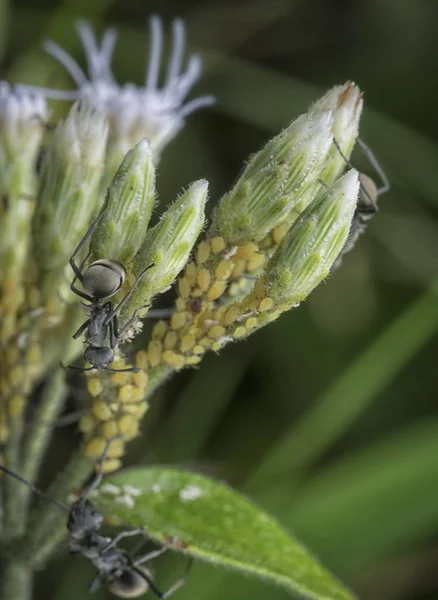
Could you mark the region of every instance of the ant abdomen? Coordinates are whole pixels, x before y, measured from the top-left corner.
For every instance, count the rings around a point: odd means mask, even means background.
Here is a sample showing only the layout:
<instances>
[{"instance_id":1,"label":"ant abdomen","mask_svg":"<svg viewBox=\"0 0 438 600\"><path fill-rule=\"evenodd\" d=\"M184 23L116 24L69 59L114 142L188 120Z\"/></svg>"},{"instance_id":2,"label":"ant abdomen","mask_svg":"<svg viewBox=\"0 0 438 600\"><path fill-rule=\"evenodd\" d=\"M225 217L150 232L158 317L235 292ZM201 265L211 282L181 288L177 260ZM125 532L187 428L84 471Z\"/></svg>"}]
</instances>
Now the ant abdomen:
<instances>
[{"instance_id":1,"label":"ant abdomen","mask_svg":"<svg viewBox=\"0 0 438 600\"><path fill-rule=\"evenodd\" d=\"M111 259L100 259L92 263L86 270L82 277L82 286L87 293L94 298L101 299L107 298L115 294L123 284L126 276L126 272L125 268L119 261Z\"/></svg>"},{"instance_id":2,"label":"ant abdomen","mask_svg":"<svg viewBox=\"0 0 438 600\"><path fill-rule=\"evenodd\" d=\"M140 567L125 569L119 576L108 584L109 591L114 595L120 598L136 598L142 595L148 591L149 587L145 577L140 574L141 572L149 578L152 576L147 569Z\"/></svg>"}]
</instances>

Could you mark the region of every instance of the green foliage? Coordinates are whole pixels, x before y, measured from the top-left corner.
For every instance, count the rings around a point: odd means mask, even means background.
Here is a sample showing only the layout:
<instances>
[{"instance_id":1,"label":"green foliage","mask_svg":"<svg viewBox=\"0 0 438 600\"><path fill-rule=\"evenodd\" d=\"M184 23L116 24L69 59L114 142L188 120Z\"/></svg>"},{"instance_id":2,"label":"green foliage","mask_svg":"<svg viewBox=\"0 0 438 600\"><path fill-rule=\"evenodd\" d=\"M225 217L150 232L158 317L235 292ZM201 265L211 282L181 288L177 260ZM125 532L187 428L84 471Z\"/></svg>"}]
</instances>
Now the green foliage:
<instances>
[{"instance_id":1,"label":"green foliage","mask_svg":"<svg viewBox=\"0 0 438 600\"><path fill-rule=\"evenodd\" d=\"M289 588L291 592L298 593L315 600L350 600L354 597L320 566L316 559L282 529L277 522L248 500L225 485L201 475L172 469L154 468L135 468L109 477L94 500L98 507L136 527L144 527L148 535L163 542L170 537L177 538L175 546L197 558L253 574ZM117 486L120 492L110 486ZM133 501L126 501L126 495Z\"/></svg>"}]
</instances>

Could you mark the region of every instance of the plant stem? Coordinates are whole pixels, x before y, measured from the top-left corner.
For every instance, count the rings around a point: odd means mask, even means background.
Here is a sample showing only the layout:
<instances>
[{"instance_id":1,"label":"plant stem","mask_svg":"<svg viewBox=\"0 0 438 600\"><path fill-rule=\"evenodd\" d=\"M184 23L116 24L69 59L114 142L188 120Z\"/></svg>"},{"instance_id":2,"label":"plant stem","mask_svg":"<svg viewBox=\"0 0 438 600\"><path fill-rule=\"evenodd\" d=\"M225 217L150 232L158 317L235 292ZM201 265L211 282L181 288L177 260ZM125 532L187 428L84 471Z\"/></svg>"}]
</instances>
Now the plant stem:
<instances>
[{"instance_id":1,"label":"plant stem","mask_svg":"<svg viewBox=\"0 0 438 600\"><path fill-rule=\"evenodd\" d=\"M32 596L32 587L33 573L28 566L11 562L6 564L2 572L2 576L0 586L0 597L3 600L30 600Z\"/></svg>"},{"instance_id":2,"label":"plant stem","mask_svg":"<svg viewBox=\"0 0 438 600\"><path fill-rule=\"evenodd\" d=\"M57 369L45 386L41 403L36 413L34 422L26 443L24 450L21 472L22 477L31 482L35 480L42 458L49 443L53 430L53 425L62 407L64 398L65 388L64 380L65 375L62 369ZM27 496L31 495L29 489Z\"/></svg>"},{"instance_id":3,"label":"plant stem","mask_svg":"<svg viewBox=\"0 0 438 600\"><path fill-rule=\"evenodd\" d=\"M20 560L29 561L33 568L41 568L46 562L59 543L67 533L66 525L67 515L60 507L53 504L44 503L42 507L35 510L29 527L29 534L19 548ZM49 490L47 495L64 503L69 493L82 486L84 482L91 474L93 470L94 461L83 455L82 450L77 450Z\"/></svg>"}]
</instances>

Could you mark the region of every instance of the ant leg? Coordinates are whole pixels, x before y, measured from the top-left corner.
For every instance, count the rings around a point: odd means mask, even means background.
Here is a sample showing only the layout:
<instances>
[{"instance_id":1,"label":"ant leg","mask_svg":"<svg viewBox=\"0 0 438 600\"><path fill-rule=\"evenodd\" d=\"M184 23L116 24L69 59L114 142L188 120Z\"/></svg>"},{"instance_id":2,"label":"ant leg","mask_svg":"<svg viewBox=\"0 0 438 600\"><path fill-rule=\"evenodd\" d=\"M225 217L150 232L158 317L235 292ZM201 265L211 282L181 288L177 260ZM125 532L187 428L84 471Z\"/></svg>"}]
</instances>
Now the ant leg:
<instances>
[{"instance_id":1,"label":"ant leg","mask_svg":"<svg viewBox=\"0 0 438 600\"><path fill-rule=\"evenodd\" d=\"M170 308L156 309L152 309L148 311L148 313L142 318L163 319L167 319L171 317L174 313L176 309L172 307ZM142 307L140 308L144 308L146 307Z\"/></svg>"},{"instance_id":2,"label":"ant leg","mask_svg":"<svg viewBox=\"0 0 438 600\"><path fill-rule=\"evenodd\" d=\"M168 551L172 547L173 541L168 541L170 542L165 543L162 547L157 550L150 552L139 559L135 560L132 564L134 568L152 560Z\"/></svg>"},{"instance_id":3,"label":"ant leg","mask_svg":"<svg viewBox=\"0 0 438 600\"><path fill-rule=\"evenodd\" d=\"M108 543L108 545L103 548L100 553L100 556L104 555L107 551L117 545L122 538L143 534L145 533L143 529L137 528L139 529L128 530L120 532Z\"/></svg>"},{"instance_id":4,"label":"ant leg","mask_svg":"<svg viewBox=\"0 0 438 600\"><path fill-rule=\"evenodd\" d=\"M110 345L111 349L114 349L116 345L118 337L118 322L117 317L118 316L114 315L113 320L109 322L108 327L109 327Z\"/></svg>"},{"instance_id":5,"label":"ant leg","mask_svg":"<svg viewBox=\"0 0 438 600\"><path fill-rule=\"evenodd\" d=\"M123 437L122 433L107 440L105 447L100 458L97 463L98 470L94 479L84 493L81 500L81 504L84 505L88 498L91 492L99 486L102 480L104 475L103 470L103 465L107 457L111 444L118 439Z\"/></svg>"},{"instance_id":6,"label":"ant leg","mask_svg":"<svg viewBox=\"0 0 438 600\"><path fill-rule=\"evenodd\" d=\"M72 337L74 338L72 339L77 339L86 329L88 326L90 322L90 319L89 319L85 322L84 322Z\"/></svg>"},{"instance_id":7,"label":"ant leg","mask_svg":"<svg viewBox=\"0 0 438 600\"><path fill-rule=\"evenodd\" d=\"M80 266L76 265L75 260L74 260L77 255L93 232L98 222L106 210L108 206L110 196L108 192L105 198L105 200L100 211L98 215L89 227L89 228L73 252L69 260L69 263L73 270L77 278L82 283L82 274Z\"/></svg>"},{"instance_id":8,"label":"ant leg","mask_svg":"<svg viewBox=\"0 0 438 600\"><path fill-rule=\"evenodd\" d=\"M71 291L72 291L79 296L91 302L93 301L93 298L77 288L75 284L78 279L78 275L75 270L75 275L73 280L70 286ZM91 253L91 249L90 249L86 256L79 266L78 269L82 277L82 270L89 257Z\"/></svg>"},{"instance_id":9,"label":"ant leg","mask_svg":"<svg viewBox=\"0 0 438 600\"><path fill-rule=\"evenodd\" d=\"M379 176L383 184L377 191L377 194L380 195L390 190L390 184L389 180L380 164L372 151L362 139L358 138L357 142L366 155L371 165Z\"/></svg>"},{"instance_id":10,"label":"ant leg","mask_svg":"<svg viewBox=\"0 0 438 600\"><path fill-rule=\"evenodd\" d=\"M124 334L129 328L135 320L139 311L147 307L147 305L143 305L145 306L138 307L134 312L132 316L125 324L121 330L120 332L118 329L118 320L117 322L117 326L116 335L118 339L122 337L123 337ZM114 320L118 317L114 316Z\"/></svg>"},{"instance_id":11,"label":"ant leg","mask_svg":"<svg viewBox=\"0 0 438 600\"><path fill-rule=\"evenodd\" d=\"M107 326L109 322L114 316L116 313L120 312L123 307L129 299L133 293L136 287L146 272L156 264L153 263L141 271L129 292L125 296L121 301L117 307L108 315L103 325L103 326Z\"/></svg>"},{"instance_id":12,"label":"ant leg","mask_svg":"<svg viewBox=\"0 0 438 600\"><path fill-rule=\"evenodd\" d=\"M144 572L139 570L134 567L134 570L147 582L151 589L160 599L165 600L168 598L184 585L186 581L186 578L189 572L193 562L191 557L188 564L182 577L175 582L165 593L161 592L156 586L150 577Z\"/></svg>"}]
</instances>

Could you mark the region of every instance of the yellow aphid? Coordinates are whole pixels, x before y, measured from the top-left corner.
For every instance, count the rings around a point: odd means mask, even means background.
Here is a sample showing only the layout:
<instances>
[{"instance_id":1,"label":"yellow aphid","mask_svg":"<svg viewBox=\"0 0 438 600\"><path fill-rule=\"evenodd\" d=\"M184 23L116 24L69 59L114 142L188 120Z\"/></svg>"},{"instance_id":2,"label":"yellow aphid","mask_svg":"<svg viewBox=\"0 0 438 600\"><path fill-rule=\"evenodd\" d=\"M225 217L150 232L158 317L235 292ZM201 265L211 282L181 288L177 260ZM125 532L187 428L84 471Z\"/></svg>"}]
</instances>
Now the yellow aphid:
<instances>
[{"instance_id":1,"label":"yellow aphid","mask_svg":"<svg viewBox=\"0 0 438 600\"><path fill-rule=\"evenodd\" d=\"M201 345L197 344L193 349L193 353L199 355L201 355L205 353L205 348ZM191 364L190 362L189 364Z\"/></svg>"},{"instance_id":2,"label":"yellow aphid","mask_svg":"<svg viewBox=\"0 0 438 600\"><path fill-rule=\"evenodd\" d=\"M139 402L131 404L124 405L124 411L128 414L133 415L138 420L142 418L147 411L149 407L148 403L146 401L142 402Z\"/></svg>"},{"instance_id":3,"label":"yellow aphid","mask_svg":"<svg viewBox=\"0 0 438 600\"><path fill-rule=\"evenodd\" d=\"M273 308L274 304L273 300L270 298L266 298L262 300L259 305L258 308L261 312L265 312L270 310Z\"/></svg>"},{"instance_id":4,"label":"yellow aphid","mask_svg":"<svg viewBox=\"0 0 438 600\"><path fill-rule=\"evenodd\" d=\"M206 262L210 255L211 249L209 242L205 241L203 241L199 243L198 248L196 254L196 260L198 264L202 264L202 263Z\"/></svg>"},{"instance_id":5,"label":"yellow aphid","mask_svg":"<svg viewBox=\"0 0 438 600\"><path fill-rule=\"evenodd\" d=\"M248 329L251 329L257 326L258 323L257 318L253 317L251 317L247 319L245 323L245 327Z\"/></svg>"},{"instance_id":6,"label":"yellow aphid","mask_svg":"<svg viewBox=\"0 0 438 600\"><path fill-rule=\"evenodd\" d=\"M185 353L192 349L195 345L196 341L194 337L189 335L190 336L184 336L181 341L180 348L181 352Z\"/></svg>"},{"instance_id":7,"label":"yellow aphid","mask_svg":"<svg viewBox=\"0 0 438 600\"><path fill-rule=\"evenodd\" d=\"M221 322L223 319L225 314L228 310L228 307L224 305L215 310L213 315L213 319L219 322Z\"/></svg>"},{"instance_id":8,"label":"yellow aphid","mask_svg":"<svg viewBox=\"0 0 438 600\"><path fill-rule=\"evenodd\" d=\"M209 337L203 337L198 343L204 347L204 353L206 348L211 348L213 341L212 343L212 339L207 338Z\"/></svg>"},{"instance_id":9,"label":"yellow aphid","mask_svg":"<svg viewBox=\"0 0 438 600\"><path fill-rule=\"evenodd\" d=\"M170 350L174 348L178 340L178 334L174 331L169 331L166 336L164 340L164 347L166 350Z\"/></svg>"},{"instance_id":10,"label":"yellow aphid","mask_svg":"<svg viewBox=\"0 0 438 600\"><path fill-rule=\"evenodd\" d=\"M265 278L259 278L256 282L254 288L254 292L255 296L261 299L262 299L267 296L266 295L266 283L264 279Z\"/></svg>"},{"instance_id":11,"label":"yellow aphid","mask_svg":"<svg viewBox=\"0 0 438 600\"><path fill-rule=\"evenodd\" d=\"M116 373L111 376L111 380L114 385L121 386L129 382L131 377L131 373Z\"/></svg>"},{"instance_id":12,"label":"yellow aphid","mask_svg":"<svg viewBox=\"0 0 438 600\"><path fill-rule=\"evenodd\" d=\"M287 232L289 227L288 224L284 223L283 224L275 228L272 232L272 238L275 244L279 244L282 240Z\"/></svg>"},{"instance_id":13,"label":"yellow aphid","mask_svg":"<svg viewBox=\"0 0 438 600\"><path fill-rule=\"evenodd\" d=\"M137 430L137 419L133 416L128 414L124 414L121 418L118 423L120 432L123 434L131 432L133 429Z\"/></svg>"},{"instance_id":14,"label":"yellow aphid","mask_svg":"<svg viewBox=\"0 0 438 600\"><path fill-rule=\"evenodd\" d=\"M102 383L100 379L97 377L91 377L88 381L87 387L90 394L94 397L98 396L102 393L103 389Z\"/></svg>"},{"instance_id":15,"label":"yellow aphid","mask_svg":"<svg viewBox=\"0 0 438 600\"><path fill-rule=\"evenodd\" d=\"M39 345L38 344L34 344L29 347L29 348L26 354L26 358L28 363L36 363L40 361L41 357L41 349Z\"/></svg>"},{"instance_id":16,"label":"yellow aphid","mask_svg":"<svg viewBox=\"0 0 438 600\"><path fill-rule=\"evenodd\" d=\"M184 273L188 280L190 284L194 284L196 282L197 276L197 269L196 265L192 262L187 265L187 266Z\"/></svg>"},{"instance_id":17,"label":"yellow aphid","mask_svg":"<svg viewBox=\"0 0 438 600\"><path fill-rule=\"evenodd\" d=\"M122 457L125 451L125 444L123 440L124 439L115 439L117 440L113 440L109 446L107 454L108 458L117 458Z\"/></svg>"},{"instance_id":18,"label":"yellow aphid","mask_svg":"<svg viewBox=\"0 0 438 600\"><path fill-rule=\"evenodd\" d=\"M216 325L212 327L208 333L208 337L212 338L213 339L218 339L224 335L225 333L225 328L220 325Z\"/></svg>"},{"instance_id":19,"label":"yellow aphid","mask_svg":"<svg viewBox=\"0 0 438 600\"><path fill-rule=\"evenodd\" d=\"M94 416L100 421L104 421L109 420L112 416L112 411L109 405L103 400L98 399L93 402L92 412Z\"/></svg>"},{"instance_id":20,"label":"yellow aphid","mask_svg":"<svg viewBox=\"0 0 438 600\"><path fill-rule=\"evenodd\" d=\"M17 395L13 395L9 402L8 408L9 410L9 416L13 419L18 418L22 414L25 407L26 401L24 396L16 394Z\"/></svg>"},{"instance_id":21,"label":"yellow aphid","mask_svg":"<svg viewBox=\"0 0 438 600\"><path fill-rule=\"evenodd\" d=\"M181 298L177 298L175 302L175 308L177 309L175 310L180 312L185 310L186 306L186 302L185 300Z\"/></svg>"},{"instance_id":22,"label":"yellow aphid","mask_svg":"<svg viewBox=\"0 0 438 600\"><path fill-rule=\"evenodd\" d=\"M94 429L96 425L96 422L92 415L89 414L82 416L79 422L79 428L82 433L87 434L91 433Z\"/></svg>"},{"instance_id":23,"label":"yellow aphid","mask_svg":"<svg viewBox=\"0 0 438 600\"><path fill-rule=\"evenodd\" d=\"M244 271L245 269L246 264L245 260L240 259L235 261L234 260L234 265L232 273L232 278L236 279L240 277Z\"/></svg>"},{"instance_id":24,"label":"yellow aphid","mask_svg":"<svg viewBox=\"0 0 438 600\"><path fill-rule=\"evenodd\" d=\"M114 438L119 432L119 427L117 421L113 420L108 421L103 424L102 425L99 430L102 434L105 439L108 440Z\"/></svg>"},{"instance_id":25,"label":"yellow aphid","mask_svg":"<svg viewBox=\"0 0 438 600\"><path fill-rule=\"evenodd\" d=\"M222 237L218 236L211 239L211 248L213 252L214 253L218 253L222 252L225 248L226 244L225 245L225 241Z\"/></svg>"},{"instance_id":26,"label":"yellow aphid","mask_svg":"<svg viewBox=\"0 0 438 600\"><path fill-rule=\"evenodd\" d=\"M226 289L227 285L225 281L222 281L218 280L214 282L212 286L207 293L207 296L209 300L215 300L222 296Z\"/></svg>"},{"instance_id":27,"label":"yellow aphid","mask_svg":"<svg viewBox=\"0 0 438 600\"><path fill-rule=\"evenodd\" d=\"M143 370L146 370L148 367L148 361L149 357L148 356L148 352L144 350L139 350L141 351L138 351L135 358L135 365Z\"/></svg>"},{"instance_id":28,"label":"yellow aphid","mask_svg":"<svg viewBox=\"0 0 438 600\"><path fill-rule=\"evenodd\" d=\"M103 473L111 473L117 470L121 467L122 463L120 459L116 458L112 459L108 459L103 462L101 469ZM97 466L96 469L98 468Z\"/></svg>"},{"instance_id":29,"label":"yellow aphid","mask_svg":"<svg viewBox=\"0 0 438 600\"><path fill-rule=\"evenodd\" d=\"M236 329L234 332L233 337L238 339L246 336L247 332L245 328L246 327L240 326L236 328Z\"/></svg>"},{"instance_id":30,"label":"yellow aphid","mask_svg":"<svg viewBox=\"0 0 438 600\"><path fill-rule=\"evenodd\" d=\"M205 268L201 268L198 273L198 275L197 282L199 287L202 291L206 291L208 288L210 284L211 280L210 272Z\"/></svg>"},{"instance_id":31,"label":"yellow aphid","mask_svg":"<svg viewBox=\"0 0 438 600\"><path fill-rule=\"evenodd\" d=\"M104 450L106 446L106 440L100 437L96 437L90 441L86 444L84 450L84 455L92 457L97 457L97 458L101 457Z\"/></svg>"},{"instance_id":32,"label":"yellow aphid","mask_svg":"<svg viewBox=\"0 0 438 600\"><path fill-rule=\"evenodd\" d=\"M201 359L201 357L199 356L188 356L190 357L186 358L186 364L192 366L197 364L200 363Z\"/></svg>"},{"instance_id":33,"label":"yellow aphid","mask_svg":"<svg viewBox=\"0 0 438 600\"><path fill-rule=\"evenodd\" d=\"M188 278L183 276L178 281L178 288L179 294L182 298L186 299L189 298L190 294L191 288Z\"/></svg>"},{"instance_id":34,"label":"yellow aphid","mask_svg":"<svg viewBox=\"0 0 438 600\"><path fill-rule=\"evenodd\" d=\"M163 352L162 356L162 360L168 364L172 365L175 354L174 352L170 350L167 350Z\"/></svg>"},{"instance_id":35,"label":"yellow aphid","mask_svg":"<svg viewBox=\"0 0 438 600\"><path fill-rule=\"evenodd\" d=\"M25 374L23 369L21 366L17 366L10 370L9 375L9 382L11 386L15 386L19 384L24 378Z\"/></svg>"},{"instance_id":36,"label":"yellow aphid","mask_svg":"<svg viewBox=\"0 0 438 600\"><path fill-rule=\"evenodd\" d=\"M185 363L185 359L183 355L179 354L175 354L173 360L173 365L176 370L179 370L184 367Z\"/></svg>"},{"instance_id":37,"label":"yellow aphid","mask_svg":"<svg viewBox=\"0 0 438 600\"><path fill-rule=\"evenodd\" d=\"M238 307L234 306L232 306L232 307L228 309L225 315L224 320L225 325L229 325L233 323L237 318L240 314L241 312Z\"/></svg>"},{"instance_id":38,"label":"yellow aphid","mask_svg":"<svg viewBox=\"0 0 438 600\"><path fill-rule=\"evenodd\" d=\"M125 403L129 402L132 400L134 389L135 389L133 385L123 385L125 386L121 387L118 393L118 397L120 401L120 402Z\"/></svg>"},{"instance_id":39,"label":"yellow aphid","mask_svg":"<svg viewBox=\"0 0 438 600\"><path fill-rule=\"evenodd\" d=\"M152 339L157 340L162 340L162 339L165 335L168 329L168 324L164 321L161 320L157 322L152 331Z\"/></svg>"},{"instance_id":40,"label":"yellow aphid","mask_svg":"<svg viewBox=\"0 0 438 600\"><path fill-rule=\"evenodd\" d=\"M8 366L11 366L17 363L19 358L20 354L19 348L16 346L9 346L6 351L6 362Z\"/></svg>"},{"instance_id":41,"label":"yellow aphid","mask_svg":"<svg viewBox=\"0 0 438 600\"><path fill-rule=\"evenodd\" d=\"M221 342L217 341L213 343L212 348L213 351L217 352L221 350L222 346Z\"/></svg>"},{"instance_id":42,"label":"yellow aphid","mask_svg":"<svg viewBox=\"0 0 438 600\"><path fill-rule=\"evenodd\" d=\"M250 242L239 247L236 253L236 257L238 258L247 260L251 258L254 254L258 252L258 247L255 243L251 242Z\"/></svg>"},{"instance_id":43,"label":"yellow aphid","mask_svg":"<svg viewBox=\"0 0 438 600\"><path fill-rule=\"evenodd\" d=\"M162 343L156 340L151 340L148 345L148 352L149 362L152 368L159 364L161 360L162 348Z\"/></svg>"},{"instance_id":44,"label":"yellow aphid","mask_svg":"<svg viewBox=\"0 0 438 600\"><path fill-rule=\"evenodd\" d=\"M265 256L262 254L255 254L248 260L247 267L248 272L252 272L260 268L264 265L265 261Z\"/></svg>"},{"instance_id":45,"label":"yellow aphid","mask_svg":"<svg viewBox=\"0 0 438 600\"><path fill-rule=\"evenodd\" d=\"M137 388L141 388L143 391L146 387L148 382L148 376L146 372L142 370L132 374L132 378L134 383Z\"/></svg>"},{"instance_id":46,"label":"yellow aphid","mask_svg":"<svg viewBox=\"0 0 438 600\"><path fill-rule=\"evenodd\" d=\"M171 327L176 330L180 329L185 325L186 321L186 317L187 313L183 312L177 312L172 315L171 320Z\"/></svg>"},{"instance_id":47,"label":"yellow aphid","mask_svg":"<svg viewBox=\"0 0 438 600\"><path fill-rule=\"evenodd\" d=\"M233 261L224 259L220 261L215 270L215 274L218 279L228 279L231 274L232 271L234 266Z\"/></svg>"}]
</instances>

